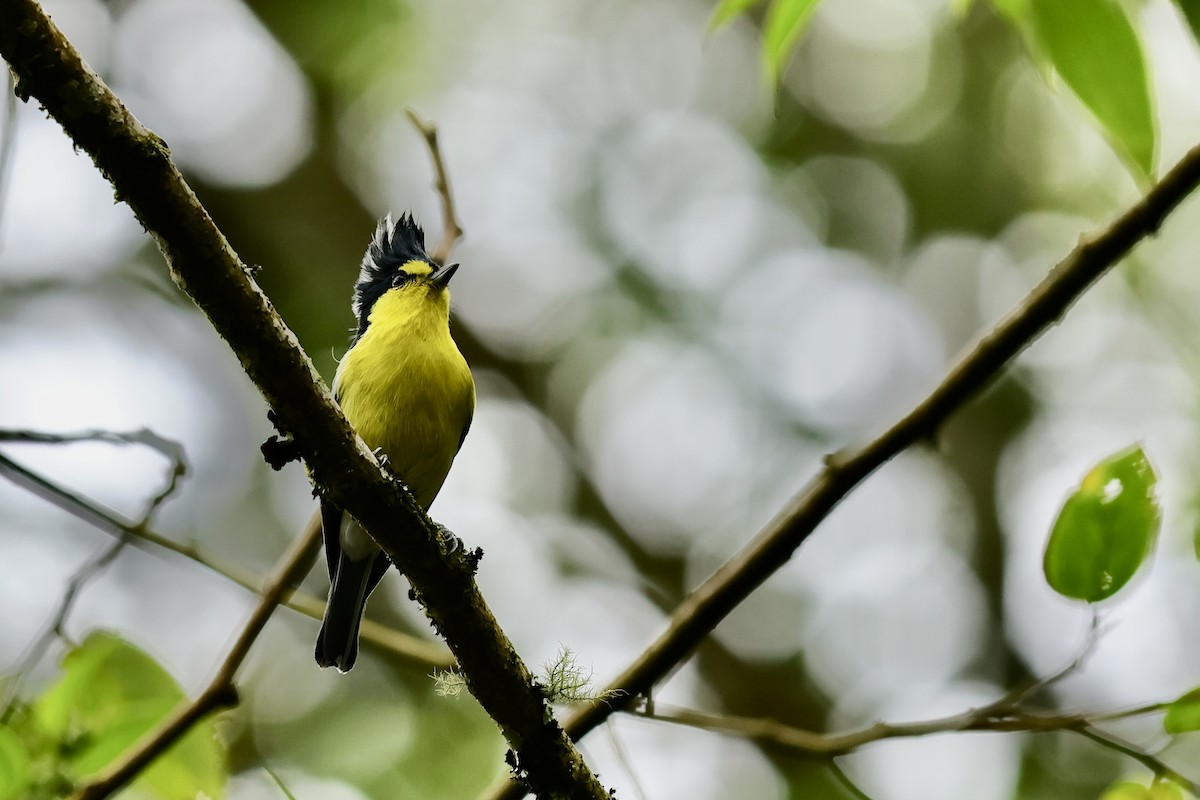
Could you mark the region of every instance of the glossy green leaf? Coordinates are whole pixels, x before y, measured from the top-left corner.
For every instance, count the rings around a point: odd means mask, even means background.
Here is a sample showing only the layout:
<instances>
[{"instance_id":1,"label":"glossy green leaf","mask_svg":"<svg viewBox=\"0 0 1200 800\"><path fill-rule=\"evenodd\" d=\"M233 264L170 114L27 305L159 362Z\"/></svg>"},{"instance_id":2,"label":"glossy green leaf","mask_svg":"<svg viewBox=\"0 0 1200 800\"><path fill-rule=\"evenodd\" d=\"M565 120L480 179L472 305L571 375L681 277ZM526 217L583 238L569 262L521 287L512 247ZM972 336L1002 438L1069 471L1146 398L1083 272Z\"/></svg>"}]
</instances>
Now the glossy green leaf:
<instances>
[{"instance_id":1,"label":"glossy green leaf","mask_svg":"<svg viewBox=\"0 0 1200 800\"><path fill-rule=\"evenodd\" d=\"M1195 39L1200 43L1200 0L1175 0L1176 5L1180 8L1190 28Z\"/></svg>"},{"instance_id":2,"label":"glossy green leaf","mask_svg":"<svg viewBox=\"0 0 1200 800\"><path fill-rule=\"evenodd\" d=\"M709 24L709 31L715 31L729 22L733 19L754 7L759 5L765 0L721 0L714 12Z\"/></svg>"},{"instance_id":3,"label":"glossy green leaf","mask_svg":"<svg viewBox=\"0 0 1200 800\"><path fill-rule=\"evenodd\" d=\"M68 745L70 756L65 768L79 780L98 773L164 719L185 699L183 691L170 675L148 655L111 633L95 632L63 659L61 679L34 703L34 722L43 733ZM227 773L223 749L216 737L213 721L201 722L148 768L135 784L142 790L164 800L190 800L202 794L214 799L223 797Z\"/></svg>"},{"instance_id":4,"label":"glossy green leaf","mask_svg":"<svg viewBox=\"0 0 1200 800\"><path fill-rule=\"evenodd\" d=\"M1161 523L1161 511L1156 494L1157 478L1142 449L1137 447L1117 454L1101 462L1086 475L1077 490L1067 499L1054 524L1044 555L1044 572L1051 587L1064 596L1089 602L1097 602L1113 595L1127 583L1153 549Z\"/></svg>"},{"instance_id":5,"label":"glossy green leaf","mask_svg":"<svg viewBox=\"0 0 1200 800\"><path fill-rule=\"evenodd\" d=\"M0 727L0 800L13 800L24 797L29 781L29 756L21 739L14 731L7 727Z\"/></svg>"},{"instance_id":6,"label":"glossy green leaf","mask_svg":"<svg viewBox=\"0 0 1200 800\"><path fill-rule=\"evenodd\" d=\"M1120 0L1030 0L1028 8L1031 27L1037 44L1046 54L1063 80L1092 112L1120 153L1146 178L1152 175L1156 148L1156 136L1146 64L1136 31Z\"/></svg>"},{"instance_id":7,"label":"glossy green leaf","mask_svg":"<svg viewBox=\"0 0 1200 800\"><path fill-rule=\"evenodd\" d=\"M762 49L764 62L768 77L773 83L777 81L794 47L806 29L819 0L773 0L768 10L764 24Z\"/></svg>"},{"instance_id":8,"label":"glossy green leaf","mask_svg":"<svg viewBox=\"0 0 1200 800\"><path fill-rule=\"evenodd\" d=\"M1195 731L1200 731L1200 686L1186 693L1168 705L1163 721L1164 730L1170 734L1176 734Z\"/></svg>"}]
</instances>

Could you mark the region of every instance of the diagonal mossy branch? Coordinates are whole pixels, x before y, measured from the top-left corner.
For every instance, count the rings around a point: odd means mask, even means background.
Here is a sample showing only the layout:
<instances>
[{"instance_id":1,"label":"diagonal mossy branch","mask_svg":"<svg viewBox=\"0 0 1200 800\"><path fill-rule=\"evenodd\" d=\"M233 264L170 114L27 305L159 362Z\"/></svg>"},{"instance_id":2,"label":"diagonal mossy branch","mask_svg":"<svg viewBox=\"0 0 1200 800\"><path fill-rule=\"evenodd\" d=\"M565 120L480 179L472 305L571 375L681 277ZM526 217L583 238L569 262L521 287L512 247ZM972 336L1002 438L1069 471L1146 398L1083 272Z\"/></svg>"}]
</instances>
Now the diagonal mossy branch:
<instances>
[{"instance_id":1,"label":"diagonal mossy branch","mask_svg":"<svg viewBox=\"0 0 1200 800\"><path fill-rule=\"evenodd\" d=\"M519 759L523 776L536 795L602 799L609 796L551 714L530 673L488 609L472 577L479 553L443 553L438 529L402 486L389 478L347 424L304 352L173 164L166 144L137 120L83 60L34 0L0 0L0 55L10 64L20 98L36 97L79 147L87 152L114 186L118 199L128 203L165 255L172 277L210 319L297 444L319 489L360 521L409 579L433 623L446 639L471 690L498 725Z\"/></svg>"}]
</instances>

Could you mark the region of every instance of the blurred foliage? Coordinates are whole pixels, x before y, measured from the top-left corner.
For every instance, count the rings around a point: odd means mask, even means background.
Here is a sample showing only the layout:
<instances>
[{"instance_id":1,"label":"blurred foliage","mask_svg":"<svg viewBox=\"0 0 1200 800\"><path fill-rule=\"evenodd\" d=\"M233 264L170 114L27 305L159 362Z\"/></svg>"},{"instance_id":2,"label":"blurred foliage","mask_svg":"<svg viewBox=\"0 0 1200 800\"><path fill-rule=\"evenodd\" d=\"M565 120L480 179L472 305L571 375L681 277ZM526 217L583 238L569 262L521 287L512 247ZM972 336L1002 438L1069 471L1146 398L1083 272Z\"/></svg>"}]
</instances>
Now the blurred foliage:
<instances>
[{"instance_id":1,"label":"blurred foliage","mask_svg":"<svg viewBox=\"0 0 1200 800\"><path fill-rule=\"evenodd\" d=\"M1130 781L1122 781L1109 788L1101 795L1100 800L1185 800L1186 793L1177 785L1166 779L1154 781L1148 786Z\"/></svg>"},{"instance_id":2,"label":"blurred foliage","mask_svg":"<svg viewBox=\"0 0 1200 800\"><path fill-rule=\"evenodd\" d=\"M60 679L30 704L20 704L11 709L6 725L0 728L0 796L7 798L55 798L64 796L68 789L100 773L127 749L171 714L186 698L181 688L154 659L115 634L96 631L64 657ZM134 787L162 800L189 800L202 795L218 800L224 797L227 778L224 747L218 741L214 720L199 722L181 741L161 755L135 782Z\"/></svg>"},{"instance_id":3,"label":"blurred foliage","mask_svg":"<svg viewBox=\"0 0 1200 800\"><path fill-rule=\"evenodd\" d=\"M993 0L995 7L1024 34L1036 60L1048 62L1089 109L1144 183L1153 176L1156 153L1156 133L1148 77L1140 40L1120 0ZM809 22L819 0L772 0L766 14L761 44L768 81L775 82ZM759 4L762 0L722 0L715 10L711 25L715 29ZM1195 31L1199 11L1196 3L1185 0L1179 3ZM970 11L970 4L954 0L954 11L962 18Z\"/></svg>"},{"instance_id":4,"label":"blurred foliage","mask_svg":"<svg viewBox=\"0 0 1200 800\"><path fill-rule=\"evenodd\" d=\"M200 197L328 379L348 341L350 287L371 227L388 202L434 207L419 136L386 122L410 105L443 123L450 171L465 210L465 256L496 305L515 305L571 280L555 314L525 326L527 350L496 334L485 315L459 314L454 335L478 376L485 408L503 422L479 454L486 481L521 480L515 465L524 454L551 466L471 518L466 540L500 528L517 540L489 546L481 577L494 577L503 622L540 648L557 611L580 631L594 618L628 610L603 591L633 586L644 601L639 622L618 616L624 637L566 641L583 664L624 660L693 586L766 520L824 452L867 437L911 394L884 380L829 397L838 410L881 398L853 424L830 423L793 405L780 387L795 375L787 355L817 340L817 350L903 339L910 331L870 326L824 282L799 283L785 298L764 265L778 249L829 258L828 273L885 291L944 326L920 347L958 349L1096 218L1107 218L1134 194L1070 125L1089 114L1137 181L1145 182L1168 141L1150 65L1155 46L1134 7L1112 0L948 0L918 56L878 30L889 25L916 39L903 17L839 16L848 4L793 0L651 3L485 8L446 21L433 3L248 0L247 6L299 67L312 94L312 151L280 181L252 187L190 175ZM906 689L955 680L1001 689L1045 672L1014 622L1012 564L1029 521L1012 510L1018 473L1062 510L1052 528L1032 530L1050 587L1092 603L1114 594L1143 566L1181 498L1155 489L1189 481L1177 457L1156 477L1140 448L1100 462L1061 504L1070 477L1025 470L1022 447L1064 472L1103 438L1054 439L1045 418L1093 413L1062 398L1088 395L1079 344L1016 370L949 423L919 468L864 503L891 509L889 491L909 502L913 528L949 529L943 548L905 573L900 555L919 557L928 542L888 528L867 545L858 535L881 520L853 518L811 548L845 536L851 561L823 560L794 584L765 587L752 612L778 649L755 653L723 625L677 679L710 706L818 730L853 724L860 713L901 715L869 680L849 689L820 645L853 638L858 661L884 669L905 640L926 656L923 635L955 627L950 613L975 614L985 648L944 674L919 659L892 674ZM259 768L270 763L296 797L474 797L504 771L500 737L472 701L436 697L430 676L374 656L345 681L310 674L312 623L281 613L244 680L243 705L216 726L206 723L144 778L140 790L168 798L223 791L228 757L232 797L284 796ZM0 732L0 798L54 796L113 757L184 696L168 673L218 657L191 644L161 667L116 635L95 634L68 655L50 687L15 711ZM686 547L646 535L672 526L606 490L587 417L600 385L630 352L634 379L613 382L617 422L633 416L643 398L686 398L657 427L698 422L676 468L715 470L749 439L764 439L760 460L712 483L736 501L679 523ZM236 476L238 494L171 532L262 570L294 524L277 509L307 501L306 493L265 501L286 477L219 460L209 471ZM1154 290L1189 307L1192 296L1163 276L1195 258L1178 256L1159 271L1139 262L1104 287L1111 338L1090 332L1107 369L1124 357L1149 370L1136 345L1169 327ZM1010 784L1019 798L1094 798L1128 766L1107 752L1082 754L1046 735L1021 746ZM717 762L761 778L723 739L709 751L635 737L625 749L662 745L654 775L681 794ZM786 751L761 752L776 793L819 800L849 796L831 770ZM889 101L892 51L926 62L910 106L880 122L870 116ZM987 760L939 757L935 776L911 758L877 768L903 797L905 774L928 781ZM750 37L759 59L747 71L770 80L764 112L743 83L716 88L746 65L728 54ZM175 345L172 364L212 368L191 339L136 330L140 359L161 339ZM141 252L113 270L127 296L162 277L160 263ZM243 421L221 406L221 424L240 445L267 431L260 407L247 402ZM759 353L726 324L746 295L772 354ZM983 587L978 610L936 581L955 574L960 556ZM1196 696L1188 692L1169 706L1163 725L1172 736L1196 729ZM657 439L637 458L618 462L665 507L673 489L643 478ZM401 604L375 599L372 617L408 631L424 629ZM1104 796L1168 800L1179 787L1119 783ZM927 243L967 242L920 286ZM631 166L630 192L617 193L613 176L660 129L663 145ZM855 364L838 355L797 383L831 385ZM796 317L834 309L803 336L770 314L776 303ZM1111 309L1130 312L1127 285L1148 296L1145 331ZM747 160L759 204L739 209L738 159ZM611 774L637 773L596 734L584 744L609 758ZM726 394L754 423L740 428L712 412ZM519 55L503 49L504 39L544 29L551 33ZM1069 115L1036 85L1037 76L1070 89ZM989 799L1009 785L1001 774L965 780ZM559 48L584 65L556 85ZM956 493L935 515L931 473ZM813 239L787 240L782 219L810 224ZM714 257L716 276L688 274L683 261ZM579 325L560 341L537 338L564 319ZM894 379L904 367L861 357L869 370ZM671 60L657 64L637 48L642 34ZM668 355L657 363L634 347L650 340ZM1176 0L1195 33L1200 4ZM151 2L110 3L115 20ZM648 196L630 228L613 221ZM530 73L529 86L479 84ZM1175 350L1187 351L1189 328L1177 323ZM1133 406L1139 421L1159 412L1140 398ZM28 287L2 300L16 305L42 290ZM670 160L692 146L700 156L680 167ZM903 605L930 585L930 606ZM879 80L879 97L846 77ZM822 601L864 611L833 616ZM512 265L537 263L542 283ZM138 306L127 302L114 316L133 319ZM167 595L177 587L167 578L150 586ZM1096 314L1090 297L1073 314ZM557 26L596 36L564 37ZM979 283L958 280L978 266Z\"/></svg>"},{"instance_id":5,"label":"blurred foliage","mask_svg":"<svg viewBox=\"0 0 1200 800\"><path fill-rule=\"evenodd\" d=\"M1188 692L1168 705L1163 722L1166 733L1174 735L1196 731L1200 731L1200 687Z\"/></svg>"}]
</instances>

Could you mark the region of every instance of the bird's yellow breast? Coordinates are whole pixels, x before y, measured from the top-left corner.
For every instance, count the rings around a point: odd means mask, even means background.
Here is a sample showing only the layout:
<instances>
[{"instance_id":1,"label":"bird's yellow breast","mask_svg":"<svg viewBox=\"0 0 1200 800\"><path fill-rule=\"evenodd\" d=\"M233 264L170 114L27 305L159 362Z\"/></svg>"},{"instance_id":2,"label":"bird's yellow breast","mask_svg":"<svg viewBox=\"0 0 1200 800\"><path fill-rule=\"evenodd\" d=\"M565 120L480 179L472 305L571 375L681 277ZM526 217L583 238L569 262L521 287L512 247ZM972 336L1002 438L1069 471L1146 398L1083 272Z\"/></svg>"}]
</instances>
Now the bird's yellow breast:
<instances>
[{"instance_id":1,"label":"bird's yellow breast","mask_svg":"<svg viewBox=\"0 0 1200 800\"><path fill-rule=\"evenodd\" d=\"M448 323L449 293L418 285L386 292L372 307L368 328L341 361L333 387L348 421L370 448L383 450L391 469L407 483L419 503L427 509L440 490L474 411L475 389L469 368L450 335Z\"/></svg>"}]
</instances>

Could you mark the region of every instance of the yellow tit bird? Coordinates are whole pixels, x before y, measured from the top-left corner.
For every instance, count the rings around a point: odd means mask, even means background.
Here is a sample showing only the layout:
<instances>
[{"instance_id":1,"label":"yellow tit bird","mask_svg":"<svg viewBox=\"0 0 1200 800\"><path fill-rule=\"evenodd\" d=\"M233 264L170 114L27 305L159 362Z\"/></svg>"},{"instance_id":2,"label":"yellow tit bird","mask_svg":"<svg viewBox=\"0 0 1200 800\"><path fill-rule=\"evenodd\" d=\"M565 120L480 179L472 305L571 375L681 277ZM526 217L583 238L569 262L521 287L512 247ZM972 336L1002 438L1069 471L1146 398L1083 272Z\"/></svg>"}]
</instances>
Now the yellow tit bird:
<instances>
[{"instance_id":1,"label":"yellow tit bird","mask_svg":"<svg viewBox=\"0 0 1200 800\"><path fill-rule=\"evenodd\" d=\"M388 468L407 484L419 504L427 509L436 497L471 424L475 402L474 378L449 331L450 294L447 286L459 265L439 266L424 251L424 234L407 213L393 224L390 216L380 222L364 257L355 287L352 307L358 322L351 348L341 360L333 385L334 396L351 425L369 447L386 456ZM385 574L391 562L355 520L328 501L321 500L322 525L331 588L315 654L318 665L349 672L357 657L359 626L368 596Z\"/></svg>"}]
</instances>

